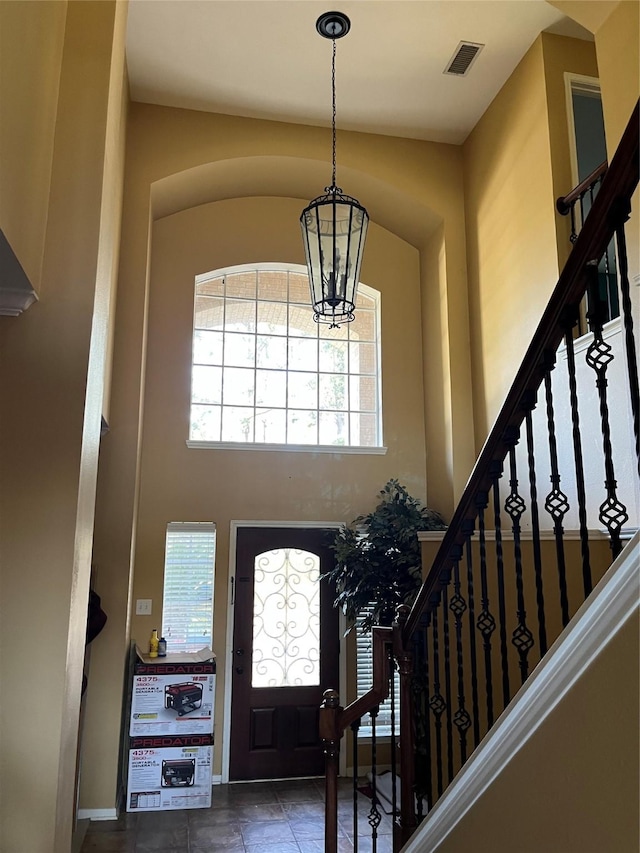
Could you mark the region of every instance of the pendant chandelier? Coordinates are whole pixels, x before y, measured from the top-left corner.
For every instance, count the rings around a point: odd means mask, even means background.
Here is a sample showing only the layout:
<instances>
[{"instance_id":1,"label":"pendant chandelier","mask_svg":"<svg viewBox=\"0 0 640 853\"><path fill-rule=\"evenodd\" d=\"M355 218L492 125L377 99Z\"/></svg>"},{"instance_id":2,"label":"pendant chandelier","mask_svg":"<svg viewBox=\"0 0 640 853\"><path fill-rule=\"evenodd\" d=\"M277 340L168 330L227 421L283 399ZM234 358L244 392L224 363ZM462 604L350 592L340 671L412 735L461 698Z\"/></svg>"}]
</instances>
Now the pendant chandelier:
<instances>
[{"instance_id":1,"label":"pendant chandelier","mask_svg":"<svg viewBox=\"0 0 640 853\"><path fill-rule=\"evenodd\" d=\"M335 75L336 41L347 34L350 28L350 19L341 12L326 12L317 19L316 28L319 34L333 41L332 58L332 182L323 195L316 198L304 209L300 218L315 322L329 324L330 328L338 328L339 324L353 321L359 277L369 217L366 210L356 199L343 194L342 189L336 185L336 96Z\"/></svg>"}]
</instances>

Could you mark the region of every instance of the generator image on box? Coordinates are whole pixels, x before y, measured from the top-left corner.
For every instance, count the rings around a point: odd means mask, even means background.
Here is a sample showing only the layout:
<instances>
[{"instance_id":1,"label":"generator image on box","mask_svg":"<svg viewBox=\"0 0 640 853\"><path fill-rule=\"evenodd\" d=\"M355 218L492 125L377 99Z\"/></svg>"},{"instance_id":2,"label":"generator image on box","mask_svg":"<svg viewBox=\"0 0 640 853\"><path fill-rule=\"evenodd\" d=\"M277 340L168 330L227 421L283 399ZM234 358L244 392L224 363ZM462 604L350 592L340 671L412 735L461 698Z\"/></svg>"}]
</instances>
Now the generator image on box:
<instances>
[{"instance_id":1,"label":"generator image on box","mask_svg":"<svg viewBox=\"0 0 640 853\"><path fill-rule=\"evenodd\" d=\"M195 758L185 759L162 760L161 783L163 787L189 787L194 785L196 762Z\"/></svg>"},{"instance_id":2,"label":"generator image on box","mask_svg":"<svg viewBox=\"0 0 640 853\"><path fill-rule=\"evenodd\" d=\"M183 716L201 707L202 703L203 689L201 685L194 682L171 684L165 686L165 709L171 709L177 711L179 716Z\"/></svg>"}]
</instances>

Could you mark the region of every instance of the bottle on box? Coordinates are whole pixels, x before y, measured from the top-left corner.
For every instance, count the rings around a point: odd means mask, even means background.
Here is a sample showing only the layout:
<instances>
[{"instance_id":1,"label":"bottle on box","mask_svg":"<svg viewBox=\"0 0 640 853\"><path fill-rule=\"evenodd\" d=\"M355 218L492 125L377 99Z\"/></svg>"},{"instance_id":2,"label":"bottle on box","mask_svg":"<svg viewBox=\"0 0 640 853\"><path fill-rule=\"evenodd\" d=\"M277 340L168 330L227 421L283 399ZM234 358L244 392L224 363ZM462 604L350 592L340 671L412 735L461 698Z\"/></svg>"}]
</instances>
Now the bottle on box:
<instances>
[{"instance_id":1,"label":"bottle on box","mask_svg":"<svg viewBox=\"0 0 640 853\"><path fill-rule=\"evenodd\" d=\"M163 637L159 639L158 650L158 657L165 657L167 653L167 640Z\"/></svg>"},{"instance_id":2,"label":"bottle on box","mask_svg":"<svg viewBox=\"0 0 640 853\"><path fill-rule=\"evenodd\" d=\"M159 640L158 633L156 627L152 631L149 643L149 657L154 658L158 656Z\"/></svg>"}]
</instances>

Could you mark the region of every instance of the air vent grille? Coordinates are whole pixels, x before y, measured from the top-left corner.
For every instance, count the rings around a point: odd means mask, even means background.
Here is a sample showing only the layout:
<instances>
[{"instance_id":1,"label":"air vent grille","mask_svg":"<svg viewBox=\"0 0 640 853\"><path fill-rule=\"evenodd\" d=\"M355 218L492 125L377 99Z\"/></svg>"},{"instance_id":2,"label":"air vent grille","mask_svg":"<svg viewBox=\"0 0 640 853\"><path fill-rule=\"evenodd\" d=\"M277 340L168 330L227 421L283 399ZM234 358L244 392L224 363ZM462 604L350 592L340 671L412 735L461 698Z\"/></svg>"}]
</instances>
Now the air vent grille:
<instances>
[{"instance_id":1,"label":"air vent grille","mask_svg":"<svg viewBox=\"0 0 640 853\"><path fill-rule=\"evenodd\" d=\"M447 65L443 73L458 76L463 76L467 74L471 66L484 46L483 44L467 42L460 42L453 56Z\"/></svg>"}]
</instances>

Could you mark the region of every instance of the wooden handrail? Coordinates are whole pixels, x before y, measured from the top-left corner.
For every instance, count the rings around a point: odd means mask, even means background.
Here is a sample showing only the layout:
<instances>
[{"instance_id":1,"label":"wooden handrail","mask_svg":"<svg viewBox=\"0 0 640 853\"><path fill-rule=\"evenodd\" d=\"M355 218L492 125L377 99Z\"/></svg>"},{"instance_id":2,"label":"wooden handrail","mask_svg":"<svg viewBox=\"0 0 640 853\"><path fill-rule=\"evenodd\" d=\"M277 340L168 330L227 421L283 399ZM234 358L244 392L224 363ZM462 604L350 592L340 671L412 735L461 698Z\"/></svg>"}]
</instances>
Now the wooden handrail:
<instances>
[{"instance_id":1,"label":"wooden handrail","mask_svg":"<svg viewBox=\"0 0 640 853\"><path fill-rule=\"evenodd\" d=\"M470 524L472 529L477 512L475 503L478 492L489 492L493 463L501 465L507 450L509 433L519 428L526 414L521 404L527 391L535 393L543 377L545 363L549 353L555 353L566 331L567 310L577 308L586 288L586 272L589 262L597 262L605 251L616 227L628 219L629 201L639 180L639 104L636 103L632 116L589 214L573 248L499 414L481 452L435 558L431 569L416 598L403 634L405 646L415 632L430 600L438 595L443 585L442 574L452 568L455 551L463 545Z\"/></svg>"},{"instance_id":2,"label":"wooden handrail","mask_svg":"<svg viewBox=\"0 0 640 853\"><path fill-rule=\"evenodd\" d=\"M580 196L596 183L599 179L603 177L608 168L608 162L606 160L595 169L581 182L565 196L559 197L556 201L556 209L561 215L566 216L570 212L572 204L580 198Z\"/></svg>"},{"instance_id":3,"label":"wooden handrail","mask_svg":"<svg viewBox=\"0 0 640 853\"><path fill-rule=\"evenodd\" d=\"M393 642L393 628L376 626L372 630L373 678L373 684L372 688L356 700L341 710L338 719L338 725L341 732L345 731L350 725L389 697L390 670L388 650Z\"/></svg>"}]
</instances>

